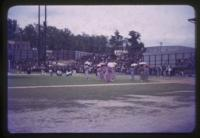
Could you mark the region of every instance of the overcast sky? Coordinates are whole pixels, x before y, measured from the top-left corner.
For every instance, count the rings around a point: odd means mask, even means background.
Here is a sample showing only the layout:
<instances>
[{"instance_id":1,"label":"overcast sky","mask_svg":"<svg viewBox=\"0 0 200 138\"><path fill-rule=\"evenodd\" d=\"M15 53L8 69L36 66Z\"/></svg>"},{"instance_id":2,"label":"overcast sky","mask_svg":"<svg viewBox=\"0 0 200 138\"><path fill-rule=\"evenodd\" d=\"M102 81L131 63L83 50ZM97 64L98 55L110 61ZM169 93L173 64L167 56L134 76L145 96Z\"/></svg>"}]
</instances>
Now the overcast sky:
<instances>
[{"instance_id":1,"label":"overcast sky","mask_svg":"<svg viewBox=\"0 0 200 138\"><path fill-rule=\"evenodd\" d=\"M132 5L120 5L116 6L47 6L47 25L54 26L60 29L67 28L74 34L80 34L85 33L91 35L103 35L110 36L114 34L115 30L118 30L122 36L127 37L130 30L135 30L141 34L141 41L144 42L145 46L155 46L160 45L160 42L163 42L163 45L179 45L186 46L195 47L195 24L187 21L191 18L195 17L195 13L194 9L190 6L184 5L174 6L176 5L148 5L144 6L140 5L136 6ZM38 6L16 6L10 8L8 12L8 17L12 19L16 19L19 26L23 28L29 24L38 23ZM44 6L41 6L41 22L44 21Z\"/></svg>"}]
</instances>

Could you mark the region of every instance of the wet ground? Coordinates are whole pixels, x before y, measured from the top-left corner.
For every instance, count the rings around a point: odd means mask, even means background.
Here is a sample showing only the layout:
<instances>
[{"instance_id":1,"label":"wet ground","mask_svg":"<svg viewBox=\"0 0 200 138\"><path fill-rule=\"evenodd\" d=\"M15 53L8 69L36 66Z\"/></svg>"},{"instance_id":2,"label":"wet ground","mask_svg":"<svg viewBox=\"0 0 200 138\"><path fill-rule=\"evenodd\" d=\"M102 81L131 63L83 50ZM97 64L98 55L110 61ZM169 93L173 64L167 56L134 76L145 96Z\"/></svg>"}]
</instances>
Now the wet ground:
<instances>
[{"instance_id":1,"label":"wet ground","mask_svg":"<svg viewBox=\"0 0 200 138\"><path fill-rule=\"evenodd\" d=\"M148 82L137 84L135 83L126 85L114 84L110 85L104 84L93 86L92 87L88 84L83 87L59 87L52 87L44 86L46 87L20 88L13 88L8 90L8 130L12 133L48 133L89 132L128 132L133 133L156 132L166 133L188 132L192 132L195 127L195 82L194 78L165 78L153 77L152 80L159 83L154 83ZM56 78L50 78L52 84L59 81L67 83L62 79ZM67 80L71 83L76 83L76 78L71 78L71 80ZM35 76L30 83L38 83ZM37 78L43 83L48 83L42 81L41 77ZM79 82L84 83L84 80ZM46 81L47 77L43 80Z\"/></svg>"},{"instance_id":2,"label":"wet ground","mask_svg":"<svg viewBox=\"0 0 200 138\"><path fill-rule=\"evenodd\" d=\"M178 91L172 92L170 91L161 96L137 95L127 95L108 100L78 100L60 101L60 104L56 103L57 106L46 105L50 108L35 108L15 109L9 110L8 119L9 131L15 133L32 133L45 132L43 133L52 132L190 132L194 129L195 121L195 107L194 103L195 99L193 95L194 91ZM34 101L42 104L49 103L49 101L45 99L38 101ZM178 95L182 93L189 93L188 97ZM34 102L32 101L27 101L25 99L20 101L21 104L28 102Z\"/></svg>"}]
</instances>

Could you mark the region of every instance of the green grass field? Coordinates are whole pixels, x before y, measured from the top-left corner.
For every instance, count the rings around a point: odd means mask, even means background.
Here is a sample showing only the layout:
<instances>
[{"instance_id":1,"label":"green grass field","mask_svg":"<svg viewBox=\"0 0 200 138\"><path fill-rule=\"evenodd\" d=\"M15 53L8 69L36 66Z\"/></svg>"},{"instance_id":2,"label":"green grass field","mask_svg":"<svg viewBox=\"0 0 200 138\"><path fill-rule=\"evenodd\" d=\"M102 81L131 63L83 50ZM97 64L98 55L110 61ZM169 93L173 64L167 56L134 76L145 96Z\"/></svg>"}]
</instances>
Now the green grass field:
<instances>
[{"instance_id":1,"label":"green grass field","mask_svg":"<svg viewBox=\"0 0 200 138\"><path fill-rule=\"evenodd\" d=\"M33 86L54 85L69 85L86 84L104 84L108 83L102 80L98 80L94 74L90 75L89 79L87 80L83 74L76 74L76 75L65 77L67 76L55 76L35 75L31 75L13 76L9 76L8 79L8 86ZM110 83L141 83L141 81L139 80L131 80L129 76L127 75L118 75L116 79L112 82ZM152 82L152 80L149 80L149 82Z\"/></svg>"},{"instance_id":2,"label":"green grass field","mask_svg":"<svg viewBox=\"0 0 200 138\"><path fill-rule=\"evenodd\" d=\"M194 93L173 93L174 91L189 90L195 91L194 85L187 84L171 83L162 84L156 83L152 84L132 85L122 86L124 85L108 86L106 85L107 83L103 81L99 80L93 75L90 76L89 80L85 79L84 75L79 75L67 77L61 76L63 77L53 76L54 77L48 76L31 75L29 76L8 76L8 87L19 86L27 86L60 85L93 84L105 84L105 86L101 86L89 87L91 86L83 87L57 87L53 88L49 87L28 89L30 88L18 89L8 89L8 97L9 105L9 109L15 109L38 108L46 108L54 106L60 106L68 104L70 105L73 104L73 100L107 100L114 99L125 96L131 94L140 95L161 96L165 95L168 96L179 95L183 97L183 98L193 94ZM134 81L130 80L129 76L122 75L117 77L117 78L113 83L143 83L139 80ZM156 82L150 79L147 83L150 82ZM27 100L24 101L23 99L29 99Z\"/></svg>"}]
</instances>

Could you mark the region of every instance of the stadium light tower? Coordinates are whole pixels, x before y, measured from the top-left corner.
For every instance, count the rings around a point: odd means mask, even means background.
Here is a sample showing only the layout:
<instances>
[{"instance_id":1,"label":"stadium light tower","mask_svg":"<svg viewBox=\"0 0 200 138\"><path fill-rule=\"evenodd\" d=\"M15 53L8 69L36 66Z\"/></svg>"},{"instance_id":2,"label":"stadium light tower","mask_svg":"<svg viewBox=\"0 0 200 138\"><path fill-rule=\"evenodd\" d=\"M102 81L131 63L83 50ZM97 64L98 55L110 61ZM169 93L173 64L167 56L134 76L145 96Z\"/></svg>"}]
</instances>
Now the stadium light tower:
<instances>
[{"instance_id":1,"label":"stadium light tower","mask_svg":"<svg viewBox=\"0 0 200 138\"><path fill-rule=\"evenodd\" d=\"M46 40L47 20L46 22L47 18L47 10L46 5L44 6L45 10L44 8L45 14L45 22L44 20L42 30L43 34L42 32L43 35L41 35L41 31L40 20L40 10L41 12L40 8L40 4L38 7L38 64L41 65L41 63L44 63L45 65L46 61L46 48L47 50L46 45Z\"/></svg>"},{"instance_id":2,"label":"stadium light tower","mask_svg":"<svg viewBox=\"0 0 200 138\"><path fill-rule=\"evenodd\" d=\"M40 45L40 4L38 7L38 49L37 47L38 53L38 65L40 65L40 48L41 50Z\"/></svg>"},{"instance_id":3,"label":"stadium light tower","mask_svg":"<svg viewBox=\"0 0 200 138\"><path fill-rule=\"evenodd\" d=\"M46 39L47 25L47 9L45 4L45 15L44 28L44 36L45 34L44 39L44 62L46 62L46 58L47 44Z\"/></svg>"}]
</instances>

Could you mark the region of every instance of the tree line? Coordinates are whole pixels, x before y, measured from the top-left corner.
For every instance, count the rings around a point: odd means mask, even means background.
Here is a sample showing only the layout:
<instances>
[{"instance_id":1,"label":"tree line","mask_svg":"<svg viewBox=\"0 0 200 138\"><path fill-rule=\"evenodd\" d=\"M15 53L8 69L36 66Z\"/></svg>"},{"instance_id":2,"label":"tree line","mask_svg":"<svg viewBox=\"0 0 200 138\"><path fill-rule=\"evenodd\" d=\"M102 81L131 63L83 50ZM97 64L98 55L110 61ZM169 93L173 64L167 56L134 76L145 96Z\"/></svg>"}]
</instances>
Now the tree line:
<instances>
[{"instance_id":1,"label":"tree line","mask_svg":"<svg viewBox=\"0 0 200 138\"><path fill-rule=\"evenodd\" d=\"M46 45L47 49L52 50L61 50L59 49L68 50L73 50L90 52L95 53L102 53L113 54L114 50L120 50L124 49L128 50L128 56L136 59L140 59L142 55L145 50L144 44L140 41L141 34L133 30L129 32L129 38L126 38L122 36L118 30L116 30L112 36L110 38L106 36L102 35L89 35L85 33L81 34L75 35L68 29L67 28L61 29L59 29L53 26L47 26L46 31ZM26 41L30 42L31 47L37 48L38 46L38 29L39 25L37 24L30 24L22 28L18 25L16 20L9 19L7 20L8 30L8 40L20 41ZM44 25L40 25L41 30L40 33L41 45L44 45Z\"/></svg>"}]
</instances>

